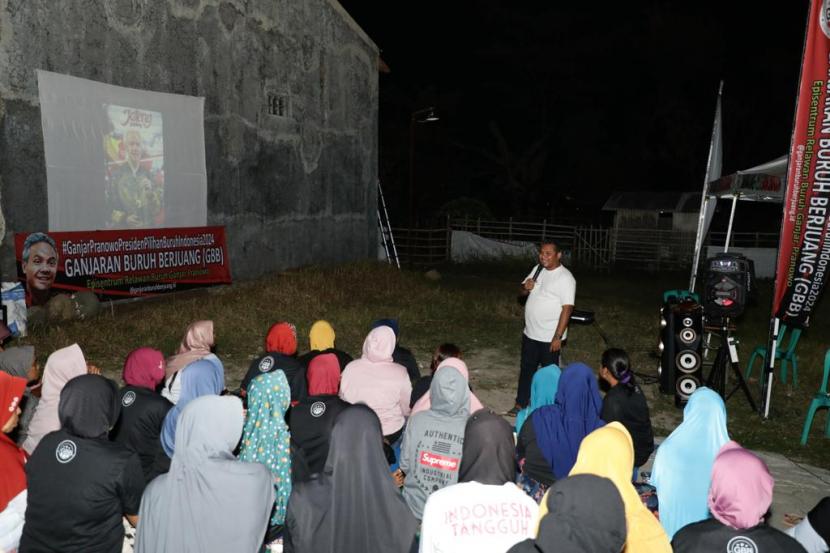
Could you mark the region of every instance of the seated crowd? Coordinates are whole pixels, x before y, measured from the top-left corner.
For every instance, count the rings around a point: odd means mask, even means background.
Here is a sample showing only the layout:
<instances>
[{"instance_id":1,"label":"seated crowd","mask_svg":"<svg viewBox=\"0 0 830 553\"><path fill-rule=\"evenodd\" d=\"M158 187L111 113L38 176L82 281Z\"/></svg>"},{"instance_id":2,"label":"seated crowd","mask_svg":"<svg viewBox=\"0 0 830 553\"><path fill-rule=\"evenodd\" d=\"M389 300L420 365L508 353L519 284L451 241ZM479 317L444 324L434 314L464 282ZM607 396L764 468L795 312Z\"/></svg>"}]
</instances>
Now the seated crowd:
<instances>
[{"instance_id":1,"label":"seated crowd","mask_svg":"<svg viewBox=\"0 0 830 553\"><path fill-rule=\"evenodd\" d=\"M238 390L227 391L223 362L215 353L213 322L200 320L189 326L177 352L166 359L160 351L145 346L126 355L120 389L73 344L49 354L41 376L32 346L0 350L0 552L256 553L271 550L301 553L530 552L827 552L830 541L830 498L826 498L785 535L767 524L774 482L764 461L729 438L725 405L719 395L704 387L695 392L685 407L682 422L656 450L650 483L638 482L638 471L655 451L648 406L624 350L607 349L596 372L583 363L543 367L533 376L530 405L518 414L515 427L485 407L471 389L468 368L458 347L448 343L437 347L427 376L420 376L413 354L398 344L398 322L384 318L372 325L357 360L335 346L335 330L324 320L311 326L308 352L299 356L295 326L281 321L268 329L263 352L253 360Z\"/></svg>"}]
</instances>

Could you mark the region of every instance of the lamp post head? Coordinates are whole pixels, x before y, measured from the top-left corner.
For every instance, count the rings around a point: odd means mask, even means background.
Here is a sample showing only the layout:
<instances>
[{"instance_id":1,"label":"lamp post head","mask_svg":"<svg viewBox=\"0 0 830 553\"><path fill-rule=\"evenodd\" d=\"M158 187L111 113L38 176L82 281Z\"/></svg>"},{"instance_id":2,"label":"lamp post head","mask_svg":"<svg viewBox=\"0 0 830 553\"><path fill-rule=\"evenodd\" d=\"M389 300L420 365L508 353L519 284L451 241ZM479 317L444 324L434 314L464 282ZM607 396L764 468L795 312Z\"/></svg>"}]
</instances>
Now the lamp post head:
<instances>
[{"instance_id":1,"label":"lamp post head","mask_svg":"<svg viewBox=\"0 0 830 553\"><path fill-rule=\"evenodd\" d=\"M417 123L421 123L434 122L440 120L436 110L434 107L429 107L422 109L418 110L412 113L412 121Z\"/></svg>"}]
</instances>

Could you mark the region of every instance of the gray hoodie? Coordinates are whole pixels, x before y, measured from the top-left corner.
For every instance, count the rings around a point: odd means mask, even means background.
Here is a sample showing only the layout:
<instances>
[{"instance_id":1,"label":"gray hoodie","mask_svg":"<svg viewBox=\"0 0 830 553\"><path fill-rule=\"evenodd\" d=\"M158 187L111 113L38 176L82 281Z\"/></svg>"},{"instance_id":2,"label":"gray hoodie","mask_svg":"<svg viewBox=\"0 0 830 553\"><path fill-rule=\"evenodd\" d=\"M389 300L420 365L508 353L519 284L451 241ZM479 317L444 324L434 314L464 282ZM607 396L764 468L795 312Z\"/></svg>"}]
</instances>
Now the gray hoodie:
<instances>
[{"instance_id":1,"label":"gray hoodie","mask_svg":"<svg viewBox=\"0 0 830 553\"><path fill-rule=\"evenodd\" d=\"M400 468L406 475L403 496L415 516L421 520L426 499L433 492L457 482L463 447L464 431L469 412L469 389L467 380L457 369L444 365L436 371L430 387L431 405L429 410L416 413L409 420L404 435L401 451Z\"/></svg>"}]
</instances>

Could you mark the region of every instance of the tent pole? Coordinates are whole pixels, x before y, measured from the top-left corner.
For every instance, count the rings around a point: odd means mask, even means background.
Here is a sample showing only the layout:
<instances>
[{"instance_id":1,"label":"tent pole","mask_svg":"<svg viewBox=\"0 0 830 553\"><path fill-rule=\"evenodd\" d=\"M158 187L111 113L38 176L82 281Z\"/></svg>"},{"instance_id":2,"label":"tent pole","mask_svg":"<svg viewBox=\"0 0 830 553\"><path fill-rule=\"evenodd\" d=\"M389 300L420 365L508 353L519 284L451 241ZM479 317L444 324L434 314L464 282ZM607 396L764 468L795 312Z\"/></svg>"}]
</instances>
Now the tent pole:
<instances>
[{"instance_id":1,"label":"tent pole","mask_svg":"<svg viewBox=\"0 0 830 553\"><path fill-rule=\"evenodd\" d=\"M768 354L764 364L764 370L762 373L761 403L762 401L761 414L764 419L768 419L770 410L772 387L774 380L775 357L780 329L780 320L775 317L771 320L770 327L770 336L768 342Z\"/></svg>"},{"instance_id":2,"label":"tent pole","mask_svg":"<svg viewBox=\"0 0 830 553\"><path fill-rule=\"evenodd\" d=\"M728 252L729 245L731 240L733 225L736 209L739 194L736 193L733 197L726 237L724 245L724 253Z\"/></svg>"}]
</instances>

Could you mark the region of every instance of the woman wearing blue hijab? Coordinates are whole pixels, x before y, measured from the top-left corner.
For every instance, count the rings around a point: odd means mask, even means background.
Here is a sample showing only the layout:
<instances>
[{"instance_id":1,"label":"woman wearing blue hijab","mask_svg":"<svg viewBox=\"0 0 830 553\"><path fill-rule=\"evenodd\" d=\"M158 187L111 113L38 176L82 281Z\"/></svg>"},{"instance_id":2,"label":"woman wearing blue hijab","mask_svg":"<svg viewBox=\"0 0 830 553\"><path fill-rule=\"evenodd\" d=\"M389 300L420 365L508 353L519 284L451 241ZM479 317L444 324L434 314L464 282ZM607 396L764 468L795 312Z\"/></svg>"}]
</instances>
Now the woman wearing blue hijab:
<instances>
[{"instance_id":1,"label":"woman wearing blue hijab","mask_svg":"<svg viewBox=\"0 0 830 553\"><path fill-rule=\"evenodd\" d=\"M224 388L224 369L222 363L216 356L211 354L186 366L181 373L181 390L179 399L175 406L169 410L164 420L160 437L162 446L167 456L172 458L175 447L175 435L179 416L188 403L199 397L207 395L220 395Z\"/></svg>"},{"instance_id":2,"label":"woman wearing blue hijab","mask_svg":"<svg viewBox=\"0 0 830 553\"><path fill-rule=\"evenodd\" d=\"M702 387L692 394L684 409L684 420L658 447L651 475L651 484L655 486L659 500L659 514L660 521L670 540L678 530L689 524L710 518L707 502L714 460L722 446L729 441L726 423L726 410L722 398L710 388Z\"/></svg>"},{"instance_id":3,"label":"woman wearing blue hijab","mask_svg":"<svg viewBox=\"0 0 830 553\"><path fill-rule=\"evenodd\" d=\"M549 462L556 480L566 477L573 466L582 440L586 435L605 424L600 417L602 402L595 373L586 364L574 363L567 366L562 372L553 405L545 406L535 410L531 415L539 448L544 456Z\"/></svg>"},{"instance_id":4,"label":"woman wearing blue hijab","mask_svg":"<svg viewBox=\"0 0 830 553\"><path fill-rule=\"evenodd\" d=\"M520 468L519 483L524 492L539 503L547 490L555 481L550 462L541 450L533 421L532 414L541 407L553 405L558 389L561 371L557 365L552 364L537 370L532 379L530 405L518 412L516 420L516 451Z\"/></svg>"},{"instance_id":5,"label":"woman wearing blue hijab","mask_svg":"<svg viewBox=\"0 0 830 553\"><path fill-rule=\"evenodd\" d=\"M540 407L553 404L557 393L561 370L555 363L538 369L533 377L531 387L530 404L526 407L518 412L515 423L515 432L518 434L521 430L523 424L527 418L532 412Z\"/></svg>"}]
</instances>

